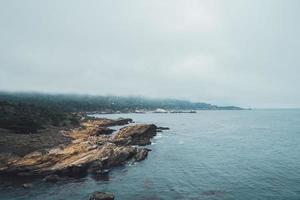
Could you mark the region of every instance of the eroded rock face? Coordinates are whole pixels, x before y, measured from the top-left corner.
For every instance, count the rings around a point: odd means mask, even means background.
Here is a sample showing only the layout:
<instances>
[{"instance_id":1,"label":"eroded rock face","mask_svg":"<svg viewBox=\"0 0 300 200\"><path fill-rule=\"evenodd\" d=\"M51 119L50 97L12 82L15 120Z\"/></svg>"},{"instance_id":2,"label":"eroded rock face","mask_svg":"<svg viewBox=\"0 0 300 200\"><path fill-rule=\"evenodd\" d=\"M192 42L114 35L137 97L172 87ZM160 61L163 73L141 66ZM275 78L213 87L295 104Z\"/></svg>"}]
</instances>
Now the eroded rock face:
<instances>
[{"instance_id":1,"label":"eroded rock face","mask_svg":"<svg viewBox=\"0 0 300 200\"><path fill-rule=\"evenodd\" d=\"M93 195L88 199L91 200L113 200L115 199L113 194L112 193L102 192L94 192Z\"/></svg>"},{"instance_id":2,"label":"eroded rock face","mask_svg":"<svg viewBox=\"0 0 300 200\"><path fill-rule=\"evenodd\" d=\"M67 146L66 148L51 152L44 155L40 153L36 152L28 155L20 159L8 164L9 165L5 168L0 169L0 171L12 174L23 175L30 175L32 176L39 175L54 174L53 173L65 175L78 175L87 172L89 168L95 168L100 169L113 167L121 164L134 156L136 152L135 147L129 146L118 146L112 143L107 143L94 149L90 150L88 143L78 144Z\"/></svg>"},{"instance_id":3,"label":"eroded rock face","mask_svg":"<svg viewBox=\"0 0 300 200\"><path fill-rule=\"evenodd\" d=\"M6 174L20 176L46 176L46 181L53 182L57 181L60 177L58 176L71 176L84 175L87 173L98 173L115 166L121 165L125 162L131 159L138 161L144 160L147 157L149 149L136 147L131 145L143 145L150 144L150 138L156 135L156 126L151 124L132 125L121 129L115 136L96 134L98 130L107 130L106 126L112 122L107 119L98 119L84 123L84 128L78 128L65 133L67 135L73 139L71 144L63 145L47 150L33 152L23 157L11 160L4 165L0 167L0 174Z\"/></svg>"},{"instance_id":4,"label":"eroded rock face","mask_svg":"<svg viewBox=\"0 0 300 200\"><path fill-rule=\"evenodd\" d=\"M134 157L135 161L139 162L147 158L148 154L148 153L150 150L146 148L139 148L135 151L137 151Z\"/></svg>"},{"instance_id":5,"label":"eroded rock face","mask_svg":"<svg viewBox=\"0 0 300 200\"><path fill-rule=\"evenodd\" d=\"M116 134L114 138L116 142L118 142L124 140L126 141L126 144L131 145L146 145L151 144L151 143L150 139L156 135L156 126L153 124L138 124L140 125L128 126L123 128Z\"/></svg>"}]
</instances>

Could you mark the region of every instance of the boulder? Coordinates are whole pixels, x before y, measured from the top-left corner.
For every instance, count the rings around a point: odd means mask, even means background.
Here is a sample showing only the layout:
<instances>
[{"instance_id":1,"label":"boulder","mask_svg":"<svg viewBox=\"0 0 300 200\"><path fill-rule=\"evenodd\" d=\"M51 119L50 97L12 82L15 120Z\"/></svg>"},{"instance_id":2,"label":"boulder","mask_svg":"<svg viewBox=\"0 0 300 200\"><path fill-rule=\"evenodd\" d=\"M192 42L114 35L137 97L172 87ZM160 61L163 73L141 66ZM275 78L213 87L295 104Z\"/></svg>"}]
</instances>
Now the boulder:
<instances>
[{"instance_id":1,"label":"boulder","mask_svg":"<svg viewBox=\"0 0 300 200\"><path fill-rule=\"evenodd\" d=\"M124 139L128 140L127 141L127 144L132 145L146 145L151 144L151 143L150 139L156 135L157 134L156 129L157 129L155 125L153 124L140 124L138 125L128 126L121 129L120 130L115 136L114 139L117 141Z\"/></svg>"},{"instance_id":2,"label":"boulder","mask_svg":"<svg viewBox=\"0 0 300 200\"><path fill-rule=\"evenodd\" d=\"M136 151L136 153L134 157L135 161L136 161L138 162L143 160L147 158L148 154L148 153L150 150L146 148L138 148Z\"/></svg>"},{"instance_id":3,"label":"boulder","mask_svg":"<svg viewBox=\"0 0 300 200\"><path fill-rule=\"evenodd\" d=\"M104 192L94 192L90 198L88 199L91 200L113 200L115 199L113 194L112 193Z\"/></svg>"},{"instance_id":4,"label":"boulder","mask_svg":"<svg viewBox=\"0 0 300 200\"><path fill-rule=\"evenodd\" d=\"M135 147L129 146L117 146L114 144L106 144L104 148L103 147L103 151L101 154L101 160L103 169L106 169L123 164L126 161L130 159L135 155L136 149Z\"/></svg>"}]
</instances>

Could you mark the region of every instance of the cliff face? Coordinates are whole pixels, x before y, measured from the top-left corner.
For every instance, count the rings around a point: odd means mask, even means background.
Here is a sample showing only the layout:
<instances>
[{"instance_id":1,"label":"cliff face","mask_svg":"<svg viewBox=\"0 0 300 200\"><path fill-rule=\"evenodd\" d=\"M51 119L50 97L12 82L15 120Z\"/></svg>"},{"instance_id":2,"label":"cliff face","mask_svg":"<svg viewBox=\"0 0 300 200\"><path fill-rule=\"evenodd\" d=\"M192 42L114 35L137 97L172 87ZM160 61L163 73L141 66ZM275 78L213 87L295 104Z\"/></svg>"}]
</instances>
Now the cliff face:
<instances>
[{"instance_id":1,"label":"cliff face","mask_svg":"<svg viewBox=\"0 0 300 200\"><path fill-rule=\"evenodd\" d=\"M148 154L148 149L141 147L135 147L131 145L143 145L150 144L150 138L156 135L156 126L151 124L130 125L122 129L114 135L107 135L107 133L112 131L108 126L127 124L132 121L128 119L117 120L103 119L95 119L82 122L81 127L69 131L61 132L66 136L71 138L71 143L55 147L48 150L43 150L35 151L20 158L12 159L3 164L0 168L0 174L6 174L20 176L46 176L52 174L56 174L61 176L70 175L81 175L87 173L100 173L104 170L124 163L124 162L132 159L136 161L140 161L146 158Z\"/></svg>"}]
</instances>

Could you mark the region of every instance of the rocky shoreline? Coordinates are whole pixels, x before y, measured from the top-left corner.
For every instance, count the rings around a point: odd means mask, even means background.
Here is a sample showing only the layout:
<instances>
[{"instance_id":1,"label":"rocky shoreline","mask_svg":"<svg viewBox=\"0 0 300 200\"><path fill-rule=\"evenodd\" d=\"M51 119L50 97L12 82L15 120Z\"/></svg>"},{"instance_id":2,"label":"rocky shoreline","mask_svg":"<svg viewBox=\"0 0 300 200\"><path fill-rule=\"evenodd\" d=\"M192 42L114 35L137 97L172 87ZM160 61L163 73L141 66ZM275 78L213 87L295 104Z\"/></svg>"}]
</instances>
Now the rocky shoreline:
<instances>
[{"instance_id":1,"label":"rocky shoreline","mask_svg":"<svg viewBox=\"0 0 300 200\"><path fill-rule=\"evenodd\" d=\"M144 160L147 156L150 149L142 147L151 143L151 138L155 136L158 131L162 131L153 124L132 124L132 119L118 119L118 120L94 118L82 121L80 127L72 129L68 131L61 131L64 136L71 138L71 142L67 144L63 144L49 149L43 149L32 152L24 156L15 158L8 161L0 166L0 175L6 175L18 177L38 177L50 182L55 182L62 177L77 176L83 176L89 174L100 174L105 173L113 167L121 165L129 161L138 162ZM110 127L117 126L126 125L114 134Z\"/></svg>"}]
</instances>

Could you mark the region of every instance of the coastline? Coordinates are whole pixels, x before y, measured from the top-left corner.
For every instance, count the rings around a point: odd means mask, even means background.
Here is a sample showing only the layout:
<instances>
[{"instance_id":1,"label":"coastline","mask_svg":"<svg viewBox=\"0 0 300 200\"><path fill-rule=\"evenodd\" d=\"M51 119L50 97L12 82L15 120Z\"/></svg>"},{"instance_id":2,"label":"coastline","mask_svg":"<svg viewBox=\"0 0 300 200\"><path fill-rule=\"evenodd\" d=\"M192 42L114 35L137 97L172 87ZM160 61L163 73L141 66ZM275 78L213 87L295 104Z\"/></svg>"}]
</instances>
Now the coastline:
<instances>
[{"instance_id":1,"label":"coastline","mask_svg":"<svg viewBox=\"0 0 300 200\"><path fill-rule=\"evenodd\" d=\"M66 131L61 129L60 133L71 140L67 142L64 141L60 144L48 149L40 149L19 157L13 157L5 162L3 159L0 168L0 176L6 176L38 178L51 182L55 182L63 178L82 176L89 174L102 175L100 174L108 173L111 168L122 165L127 162L140 162L146 158L150 149L143 147L151 143L150 139L155 136L158 131L163 131L153 124L133 124L132 119L119 119L115 120L102 118L89 118L81 120L80 126ZM113 134L114 130L109 127L124 126Z\"/></svg>"}]
</instances>

